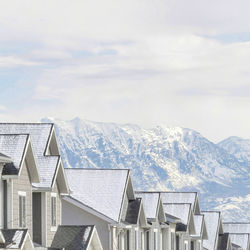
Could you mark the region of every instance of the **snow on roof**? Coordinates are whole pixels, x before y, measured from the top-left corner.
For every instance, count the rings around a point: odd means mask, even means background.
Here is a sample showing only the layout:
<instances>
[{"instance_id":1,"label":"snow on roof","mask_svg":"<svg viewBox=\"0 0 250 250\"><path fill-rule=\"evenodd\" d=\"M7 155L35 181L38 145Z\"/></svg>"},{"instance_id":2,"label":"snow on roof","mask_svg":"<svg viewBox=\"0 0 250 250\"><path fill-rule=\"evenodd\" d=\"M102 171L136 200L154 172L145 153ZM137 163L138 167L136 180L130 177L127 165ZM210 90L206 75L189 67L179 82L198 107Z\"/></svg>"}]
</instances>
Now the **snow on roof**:
<instances>
[{"instance_id":1,"label":"snow on roof","mask_svg":"<svg viewBox=\"0 0 250 250\"><path fill-rule=\"evenodd\" d=\"M70 195L71 197L92 208L110 218L115 221L119 222L120 213L122 205L123 200L123 196L125 191L129 170L123 169L124 170L112 169L82 169L65 169L66 175L68 180L68 184L71 192Z\"/></svg>"},{"instance_id":2,"label":"snow on roof","mask_svg":"<svg viewBox=\"0 0 250 250\"><path fill-rule=\"evenodd\" d=\"M18 169L21 167L23 156L28 138L28 135L6 135L0 134L0 150L4 155L8 155L12 160L15 168Z\"/></svg>"},{"instance_id":3,"label":"snow on roof","mask_svg":"<svg viewBox=\"0 0 250 250\"><path fill-rule=\"evenodd\" d=\"M214 212L211 211L207 212L203 212L207 230L208 235L208 239L207 240L203 240L203 246L209 250L213 250L214 249L217 236L219 233L218 229L219 231L220 214L219 212Z\"/></svg>"},{"instance_id":4,"label":"snow on roof","mask_svg":"<svg viewBox=\"0 0 250 250\"><path fill-rule=\"evenodd\" d=\"M240 233L236 234L230 233L230 238L232 243L237 245L239 246L244 250L248 250L248 247L250 239L250 234L238 234Z\"/></svg>"},{"instance_id":5,"label":"snow on roof","mask_svg":"<svg viewBox=\"0 0 250 250\"><path fill-rule=\"evenodd\" d=\"M36 183L32 184L36 187L50 188L52 184L53 179L56 169L59 158L59 156L45 156L45 152L50 135L53 125L54 124L40 123L0 123L0 134L29 134L31 138L32 149L33 149L35 159L39 173L40 179L40 183ZM3 154L5 152L0 150ZM13 156L6 154L11 157Z\"/></svg>"},{"instance_id":6,"label":"snow on roof","mask_svg":"<svg viewBox=\"0 0 250 250\"><path fill-rule=\"evenodd\" d=\"M83 225L77 226L59 225L56 233L53 239L51 246L52 248L65 249L65 250L72 249L86 250L87 249L93 233L94 226L92 225Z\"/></svg>"},{"instance_id":7,"label":"snow on roof","mask_svg":"<svg viewBox=\"0 0 250 250\"><path fill-rule=\"evenodd\" d=\"M9 249L21 249L22 246L26 236L28 232L27 229L2 229L2 233L4 237L5 241L5 243L1 243L0 246L0 248Z\"/></svg>"},{"instance_id":8,"label":"snow on roof","mask_svg":"<svg viewBox=\"0 0 250 250\"><path fill-rule=\"evenodd\" d=\"M192 208L193 211L195 203L195 202L197 194L196 192L161 192L161 196L163 204L164 203L187 203L191 204Z\"/></svg>"},{"instance_id":9,"label":"snow on roof","mask_svg":"<svg viewBox=\"0 0 250 250\"><path fill-rule=\"evenodd\" d=\"M228 223L223 223L223 228L225 232L232 233L246 233L250 234L250 223L244 223L230 222L226 222Z\"/></svg>"},{"instance_id":10,"label":"snow on roof","mask_svg":"<svg viewBox=\"0 0 250 250\"><path fill-rule=\"evenodd\" d=\"M158 192L142 192L136 191L135 194L137 198L141 198L145 213L146 217L146 218L151 219L155 219L157 218L157 214L158 204L160 197L160 193Z\"/></svg>"},{"instance_id":11,"label":"snow on roof","mask_svg":"<svg viewBox=\"0 0 250 250\"><path fill-rule=\"evenodd\" d=\"M188 224L189 216L191 208L191 204L186 204L168 203L163 203L164 211L167 214L169 214L178 218L180 218L182 223L186 225Z\"/></svg>"},{"instance_id":12,"label":"snow on roof","mask_svg":"<svg viewBox=\"0 0 250 250\"><path fill-rule=\"evenodd\" d=\"M203 223L204 217L204 215L194 215L194 222L196 234L191 236L195 237L201 237Z\"/></svg>"}]
</instances>

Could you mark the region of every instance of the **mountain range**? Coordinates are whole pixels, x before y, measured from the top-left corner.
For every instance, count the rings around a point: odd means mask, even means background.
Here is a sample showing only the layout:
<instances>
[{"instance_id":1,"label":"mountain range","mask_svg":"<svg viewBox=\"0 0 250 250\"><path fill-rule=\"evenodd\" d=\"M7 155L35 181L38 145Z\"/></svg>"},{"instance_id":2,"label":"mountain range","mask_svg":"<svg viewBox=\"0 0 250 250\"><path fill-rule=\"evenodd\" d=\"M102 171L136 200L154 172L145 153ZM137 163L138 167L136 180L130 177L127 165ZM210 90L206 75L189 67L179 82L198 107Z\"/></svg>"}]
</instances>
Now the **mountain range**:
<instances>
[{"instance_id":1,"label":"mountain range","mask_svg":"<svg viewBox=\"0 0 250 250\"><path fill-rule=\"evenodd\" d=\"M198 191L202 210L221 210L224 221L250 221L250 140L237 137L230 137L216 144L212 142L194 130L180 127L156 126L150 129L143 128L138 125L94 122L77 118L67 121L50 118L43 118L41 122L54 122L63 161L65 167L102 168L127 168L131 169L134 187L138 190L163 190L186 191Z\"/></svg>"}]
</instances>

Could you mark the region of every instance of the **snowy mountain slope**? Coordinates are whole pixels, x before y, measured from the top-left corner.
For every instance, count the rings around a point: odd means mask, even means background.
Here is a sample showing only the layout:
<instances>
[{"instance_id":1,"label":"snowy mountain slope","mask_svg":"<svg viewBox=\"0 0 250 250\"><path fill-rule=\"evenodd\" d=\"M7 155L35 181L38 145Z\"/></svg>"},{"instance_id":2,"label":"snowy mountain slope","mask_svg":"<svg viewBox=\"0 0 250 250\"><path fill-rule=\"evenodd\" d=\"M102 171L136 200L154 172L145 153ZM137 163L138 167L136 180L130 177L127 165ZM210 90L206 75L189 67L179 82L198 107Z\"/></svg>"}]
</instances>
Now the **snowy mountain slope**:
<instances>
[{"instance_id":1,"label":"snowy mountain slope","mask_svg":"<svg viewBox=\"0 0 250 250\"><path fill-rule=\"evenodd\" d=\"M222 148L228 152L229 153L234 155L239 161L244 162L250 162L250 140L248 139L244 139L237 137L233 136L226 139L219 143L218 146Z\"/></svg>"},{"instance_id":2,"label":"snowy mountain slope","mask_svg":"<svg viewBox=\"0 0 250 250\"><path fill-rule=\"evenodd\" d=\"M77 119L69 121L43 119L43 121L55 122L56 126L56 130L65 167L122 168L131 168L135 188L139 189L152 190L158 189L163 190L192 190L200 192L201 203L204 209L222 208L225 212L224 216L230 220L235 219L229 207L237 206L237 216L241 215L243 218L250 219L250 206L249 202L244 203L244 199L250 192L249 174L250 164L248 158L234 154L237 150L232 151L233 146L228 146L230 143L224 141L216 145L205 138L194 130L176 127L157 126L151 129L145 129L138 126L129 124L123 125L111 123L100 123ZM235 202L234 197L240 197L243 202ZM237 146L237 143L232 142L232 144Z\"/></svg>"}]
</instances>

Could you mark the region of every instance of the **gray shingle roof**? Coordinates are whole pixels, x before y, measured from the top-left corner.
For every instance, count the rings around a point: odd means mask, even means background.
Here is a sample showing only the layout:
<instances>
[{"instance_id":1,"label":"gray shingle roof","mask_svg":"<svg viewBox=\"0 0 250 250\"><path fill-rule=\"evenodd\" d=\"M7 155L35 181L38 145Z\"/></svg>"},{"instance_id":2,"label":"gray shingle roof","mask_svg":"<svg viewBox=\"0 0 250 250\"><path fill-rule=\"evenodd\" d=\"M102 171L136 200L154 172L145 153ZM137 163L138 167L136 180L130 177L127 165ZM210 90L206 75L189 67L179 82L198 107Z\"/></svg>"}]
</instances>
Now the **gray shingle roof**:
<instances>
[{"instance_id":1,"label":"gray shingle roof","mask_svg":"<svg viewBox=\"0 0 250 250\"><path fill-rule=\"evenodd\" d=\"M8 174L18 174L18 171L21 166L22 163L25 150L29 135L25 134L19 135L14 135L0 134L0 152L4 154L11 158L13 162L5 164L5 166L3 170L3 175Z\"/></svg>"},{"instance_id":2,"label":"gray shingle roof","mask_svg":"<svg viewBox=\"0 0 250 250\"><path fill-rule=\"evenodd\" d=\"M61 226L63 225L59 226L55 235L50 249L60 249L64 248L66 250L86 250L88 246L94 227L93 225L83 226Z\"/></svg>"},{"instance_id":3,"label":"gray shingle roof","mask_svg":"<svg viewBox=\"0 0 250 250\"><path fill-rule=\"evenodd\" d=\"M209 250L213 250L215 246L216 238L218 234L220 219L220 213L218 212L202 212L204 215L208 235L208 239L207 240L203 240L203 246Z\"/></svg>"},{"instance_id":4,"label":"gray shingle roof","mask_svg":"<svg viewBox=\"0 0 250 250\"><path fill-rule=\"evenodd\" d=\"M145 213L147 219L155 219L157 218L158 202L159 204L160 194L159 192L144 192L136 191L135 194L137 198L141 198L142 200L143 205Z\"/></svg>"},{"instance_id":5,"label":"gray shingle roof","mask_svg":"<svg viewBox=\"0 0 250 250\"><path fill-rule=\"evenodd\" d=\"M129 170L123 169L124 170L112 169L64 169L68 180L68 184L71 192L70 196L75 199L93 209L115 221L118 222L119 220L122 203L126 185L129 174Z\"/></svg>"},{"instance_id":6,"label":"gray shingle roof","mask_svg":"<svg viewBox=\"0 0 250 250\"><path fill-rule=\"evenodd\" d=\"M4 237L5 241L5 243L0 244L0 248L11 249L17 249L21 248L21 247L23 243L27 233L28 233L27 229L2 229L1 231Z\"/></svg>"},{"instance_id":7,"label":"gray shingle roof","mask_svg":"<svg viewBox=\"0 0 250 250\"><path fill-rule=\"evenodd\" d=\"M140 208L141 204L141 199L139 198L134 199L136 200L131 200L128 202L128 206L126 215L125 222L129 223L130 224L137 224L139 215Z\"/></svg>"},{"instance_id":8,"label":"gray shingle roof","mask_svg":"<svg viewBox=\"0 0 250 250\"><path fill-rule=\"evenodd\" d=\"M164 211L166 213L181 219L181 222L185 225L189 224L188 223L189 217L191 210L191 204L171 203L163 203Z\"/></svg>"},{"instance_id":9,"label":"gray shingle roof","mask_svg":"<svg viewBox=\"0 0 250 250\"><path fill-rule=\"evenodd\" d=\"M250 234L250 223L245 223L229 222L225 222L227 223L223 223L223 228L225 232L232 233L246 233Z\"/></svg>"},{"instance_id":10,"label":"gray shingle roof","mask_svg":"<svg viewBox=\"0 0 250 250\"><path fill-rule=\"evenodd\" d=\"M196 201L197 193L195 192L161 192L161 196L163 204L164 203L187 203L191 204L192 208L192 210L194 209L195 201Z\"/></svg>"},{"instance_id":11,"label":"gray shingle roof","mask_svg":"<svg viewBox=\"0 0 250 250\"><path fill-rule=\"evenodd\" d=\"M35 159L39 173L40 179L40 183L35 183L34 186L36 187L49 188L51 187L56 168L59 160L59 156L45 156L45 152L48 142L53 126L53 124L41 123L0 123L0 134L28 134L31 138L31 142L34 154ZM5 152L0 150L3 154ZM12 157L11 155L7 154L8 156Z\"/></svg>"},{"instance_id":12,"label":"gray shingle roof","mask_svg":"<svg viewBox=\"0 0 250 250\"><path fill-rule=\"evenodd\" d=\"M250 243L250 234L246 234L234 233L230 233L229 235L232 243L237 245L241 247L244 250L248 250L248 246Z\"/></svg>"}]
</instances>

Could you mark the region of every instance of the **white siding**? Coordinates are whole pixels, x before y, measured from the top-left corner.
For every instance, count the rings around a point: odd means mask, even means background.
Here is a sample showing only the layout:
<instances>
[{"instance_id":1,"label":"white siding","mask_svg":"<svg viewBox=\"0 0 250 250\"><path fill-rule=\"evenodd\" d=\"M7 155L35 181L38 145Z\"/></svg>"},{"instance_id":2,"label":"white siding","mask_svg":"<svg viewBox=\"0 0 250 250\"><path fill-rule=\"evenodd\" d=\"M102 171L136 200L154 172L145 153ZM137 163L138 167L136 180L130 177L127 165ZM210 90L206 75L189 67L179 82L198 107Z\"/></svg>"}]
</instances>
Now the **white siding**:
<instances>
[{"instance_id":1,"label":"white siding","mask_svg":"<svg viewBox=\"0 0 250 250\"><path fill-rule=\"evenodd\" d=\"M64 200L62 200L62 224L65 225L95 225L101 242L102 243L103 249L108 250L109 248L109 230L108 223L101 219L77 207Z\"/></svg>"}]
</instances>

